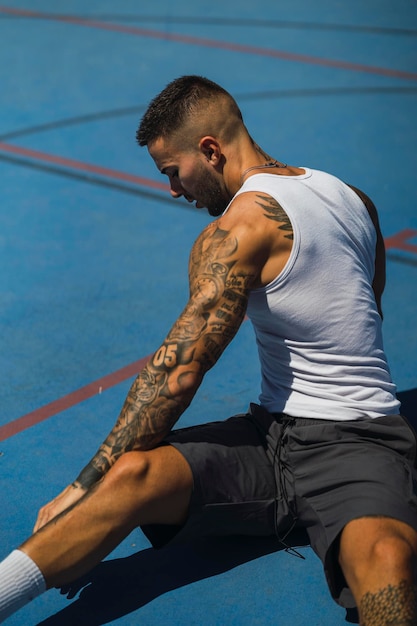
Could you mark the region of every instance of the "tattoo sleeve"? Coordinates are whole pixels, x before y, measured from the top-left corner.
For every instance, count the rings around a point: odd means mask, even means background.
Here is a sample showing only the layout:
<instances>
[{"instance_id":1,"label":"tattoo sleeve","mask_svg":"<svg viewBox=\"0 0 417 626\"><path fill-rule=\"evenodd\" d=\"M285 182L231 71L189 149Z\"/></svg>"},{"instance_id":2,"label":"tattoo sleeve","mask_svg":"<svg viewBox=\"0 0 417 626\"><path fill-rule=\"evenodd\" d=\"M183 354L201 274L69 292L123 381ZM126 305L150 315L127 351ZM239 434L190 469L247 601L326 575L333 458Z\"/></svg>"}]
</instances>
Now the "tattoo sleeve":
<instances>
[{"instance_id":1,"label":"tattoo sleeve","mask_svg":"<svg viewBox=\"0 0 417 626\"><path fill-rule=\"evenodd\" d=\"M215 222L205 229L193 246L189 263L190 296L186 307L171 329L166 339L133 383L114 427L93 458L76 480L84 488L89 488L102 477L122 454L131 450L146 450L157 446L168 433L190 403L206 372L213 366L236 333L244 317L246 310L249 286L252 280L251 274L239 268L239 248L237 239L230 233L219 228Z\"/></svg>"}]
</instances>

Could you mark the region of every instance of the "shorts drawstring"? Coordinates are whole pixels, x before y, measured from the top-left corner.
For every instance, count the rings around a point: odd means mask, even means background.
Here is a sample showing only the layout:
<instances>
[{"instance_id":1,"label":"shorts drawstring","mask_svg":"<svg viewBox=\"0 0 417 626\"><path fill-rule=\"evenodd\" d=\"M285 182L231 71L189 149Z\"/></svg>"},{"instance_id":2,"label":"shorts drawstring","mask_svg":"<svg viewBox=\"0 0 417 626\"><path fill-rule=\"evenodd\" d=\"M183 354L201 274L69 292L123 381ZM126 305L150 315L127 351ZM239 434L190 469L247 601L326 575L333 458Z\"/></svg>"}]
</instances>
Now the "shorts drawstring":
<instances>
[{"instance_id":1,"label":"shorts drawstring","mask_svg":"<svg viewBox=\"0 0 417 626\"><path fill-rule=\"evenodd\" d=\"M286 552L301 559L305 560L305 557L293 547L289 545L286 540L297 524L298 518L297 511L294 507L294 503L290 502L288 495L284 473L289 467L282 457L283 448L282 443L288 427L292 426L295 422L295 418L288 418L281 421L283 426L275 448L273 457L274 461L274 466L278 467L278 485L276 481L276 509L277 509L279 500L283 500L289 513L293 520L283 536L278 530L277 510L274 517L275 531L277 537Z\"/></svg>"}]
</instances>

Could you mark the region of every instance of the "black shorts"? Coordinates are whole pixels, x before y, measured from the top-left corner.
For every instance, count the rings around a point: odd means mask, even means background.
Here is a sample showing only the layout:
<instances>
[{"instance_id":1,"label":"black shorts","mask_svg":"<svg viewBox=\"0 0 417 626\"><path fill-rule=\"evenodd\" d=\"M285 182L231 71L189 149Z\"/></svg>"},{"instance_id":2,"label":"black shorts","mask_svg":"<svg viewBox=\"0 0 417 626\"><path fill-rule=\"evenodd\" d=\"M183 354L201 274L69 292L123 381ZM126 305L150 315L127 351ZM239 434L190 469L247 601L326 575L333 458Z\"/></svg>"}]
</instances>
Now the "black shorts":
<instances>
[{"instance_id":1,"label":"black shorts","mask_svg":"<svg viewBox=\"0 0 417 626\"><path fill-rule=\"evenodd\" d=\"M182 453L192 469L194 484L188 520L181 528L162 525L143 526L143 530L155 547L174 541L184 541L198 536L219 535L276 535L285 548L288 533L295 527L305 527L312 547L322 561L331 593L337 602L347 607L355 606L338 563L338 539L343 528L351 520L365 516L387 516L403 521L417 530L417 509L416 436L406 420L398 415L358 421L339 421L293 418L283 415L272 415L252 404L250 413L225 420L173 431L166 440Z\"/></svg>"}]
</instances>

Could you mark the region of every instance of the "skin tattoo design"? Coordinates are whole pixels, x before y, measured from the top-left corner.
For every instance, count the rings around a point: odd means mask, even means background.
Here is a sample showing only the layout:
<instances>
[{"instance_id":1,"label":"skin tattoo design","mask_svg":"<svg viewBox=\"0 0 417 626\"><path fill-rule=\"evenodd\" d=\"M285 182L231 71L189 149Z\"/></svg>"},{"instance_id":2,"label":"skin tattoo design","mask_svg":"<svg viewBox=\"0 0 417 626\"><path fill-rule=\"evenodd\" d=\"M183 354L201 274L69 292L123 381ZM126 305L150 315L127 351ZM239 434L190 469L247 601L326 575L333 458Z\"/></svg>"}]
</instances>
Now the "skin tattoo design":
<instances>
[{"instance_id":1,"label":"skin tattoo design","mask_svg":"<svg viewBox=\"0 0 417 626\"><path fill-rule=\"evenodd\" d=\"M415 626L414 618L417 612L417 599L416 590L414 586L404 580L396 586L389 585L375 593L366 593L361 600L360 608L363 619L363 626Z\"/></svg>"},{"instance_id":2,"label":"skin tattoo design","mask_svg":"<svg viewBox=\"0 0 417 626\"><path fill-rule=\"evenodd\" d=\"M83 469L74 485L87 489L100 479L123 453L135 449L143 450L150 449L160 442L188 405L192 398L185 393L180 395L180 401L176 392L180 387L185 389L188 374L197 374L201 381L206 371L212 367L236 333L245 315L249 285L253 277L234 271L238 253L238 244L236 239L213 223L206 228L195 243L191 254L189 270L190 280L190 298L183 312L169 333L165 341L133 384L115 426L90 463ZM204 341L196 357L196 344L200 341ZM167 414L171 421L167 424Z\"/></svg>"},{"instance_id":3,"label":"skin tattoo design","mask_svg":"<svg viewBox=\"0 0 417 626\"><path fill-rule=\"evenodd\" d=\"M264 214L266 218L282 223L278 228L279 230L288 231L288 234L284 235L288 239L293 239L293 231L291 223L285 211L275 199L270 196L264 196L258 195L259 200L255 202L264 209L267 213Z\"/></svg>"}]
</instances>

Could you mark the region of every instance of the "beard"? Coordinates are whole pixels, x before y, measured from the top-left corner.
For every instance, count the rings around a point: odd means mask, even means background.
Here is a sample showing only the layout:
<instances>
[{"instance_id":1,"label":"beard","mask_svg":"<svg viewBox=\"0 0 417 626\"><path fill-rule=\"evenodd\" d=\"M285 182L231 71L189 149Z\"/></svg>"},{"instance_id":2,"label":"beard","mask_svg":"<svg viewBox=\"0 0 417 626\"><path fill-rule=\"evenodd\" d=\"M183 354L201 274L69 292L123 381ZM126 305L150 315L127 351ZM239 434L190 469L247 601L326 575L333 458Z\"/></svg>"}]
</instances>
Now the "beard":
<instances>
[{"instance_id":1,"label":"beard","mask_svg":"<svg viewBox=\"0 0 417 626\"><path fill-rule=\"evenodd\" d=\"M194 196L197 201L205 207L207 208L209 214L214 217L221 215L227 207L231 199L230 195L223 189L215 175L201 165L198 177L198 182L195 183Z\"/></svg>"}]
</instances>

